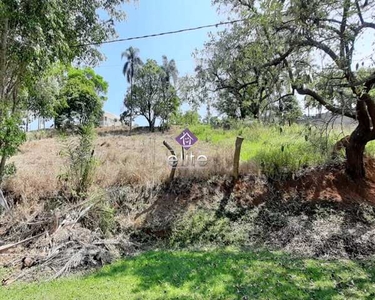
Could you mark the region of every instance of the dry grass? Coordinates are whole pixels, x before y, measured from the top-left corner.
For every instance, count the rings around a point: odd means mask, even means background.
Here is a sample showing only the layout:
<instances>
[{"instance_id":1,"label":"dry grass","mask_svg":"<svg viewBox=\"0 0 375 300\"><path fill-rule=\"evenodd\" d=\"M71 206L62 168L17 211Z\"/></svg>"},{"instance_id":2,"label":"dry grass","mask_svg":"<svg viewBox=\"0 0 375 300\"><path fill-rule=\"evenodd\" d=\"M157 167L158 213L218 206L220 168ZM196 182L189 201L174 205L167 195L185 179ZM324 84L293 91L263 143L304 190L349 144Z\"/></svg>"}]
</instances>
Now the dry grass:
<instances>
[{"instance_id":1,"label":"dry grass","mask_svg":"<svg viewBox=\"0 0 375 300\"><path fill-rule=\"evenodd\" d=\"M162 144L164 139L173 147L180 157L181 148L173 139L179 134L180 128L174 128L163 134L159 132L149 133L140 131L129 136L126 131L118 128L112 129L100 129L96 140L95 153L99 163L94 183L95 187L104 188L129 184L136 185L150 185L159 183L169 177L170 169L167 164L168 151ZM36 140L31 140L22 145L19 153L10 160L16 164L17 174L5 182L5 189L16 196L28 201L53 196L61 187L57 177L64 171L64 159L59 153L64 147L62 141L48 133L48 137L38 136ZM219 175L226 174L231 171L232 166L233 148L226 146L216 145L204 141L200 141L190 149L196 157L201 154L208 156L208 165L204 168L190 167L177 169L176 176L183 177L199 177L207 178L213 175ZM256 168L251 164L244 164L241 166L242 172L248 173Z\"/></svg>"}]
</instances>

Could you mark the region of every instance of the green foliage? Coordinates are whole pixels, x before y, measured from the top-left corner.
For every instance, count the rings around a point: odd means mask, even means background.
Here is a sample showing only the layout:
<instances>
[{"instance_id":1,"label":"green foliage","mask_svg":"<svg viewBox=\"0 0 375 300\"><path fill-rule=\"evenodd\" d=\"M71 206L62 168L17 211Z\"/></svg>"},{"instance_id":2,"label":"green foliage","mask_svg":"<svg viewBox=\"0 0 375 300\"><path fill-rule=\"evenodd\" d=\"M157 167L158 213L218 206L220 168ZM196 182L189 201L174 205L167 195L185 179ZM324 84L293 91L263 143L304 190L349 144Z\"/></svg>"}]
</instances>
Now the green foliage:
<instances>
[{"instance_id":1,"label":"green foliage","mask_svg":"<svg viewBox=\"0 0 375 300\"><path fill-rule=\"evenodd\" d=\"M100 213L98 217L99 223L99 227L104 234L111 232L115 229L116 224L115 219L115 211L113 207L111 207L107 202L106 204L100 206Z\"/></svg>"},{"instance_id":2,"label":"green foliage","mask_svg":"<svg viewBox=\"0 0 375 300\"><path fill-rule=\"evenodd\" d=\"M47 119L51 119L55 117L55 108L58 104L60 91L64 83L64 74L66 71L66 67L61 64L54 64L41 76L37 80L34 84L26 88L24 91L26 93L25 98L26 106L27 110L26 114L32 114L33 116Z\"/></svg>"},{"instance_id":3,"label":"green foliage","mask_svg":"<svg viewBox=\"0 0 375 300\"><path fill-rule=\"evenodd\" d=\"M241 153L241 161L255 161L267 176L277 178L288 176L304 167L312 166L316 166L329 161L331 158L331 152L333 148L333 144L345 135L340 130L336 131L327 132L321 129L308 127L300 125L284 126L265 126L258 123L247 124L243 122L232 122L228 131L222 128L215 129L207 125L199 124L189 128L200 140L220 145L224 149L233 149L236 137L239 135L244 137ZM374 147L369 144L368 153L375 153Z\"/></svg>"},{"instance_id":4,"label":"green foliage","mask_svg":"<svg viewBox=\"0 0 375 300\"><path fill-rule=\"evenodd\" d=\"M65 147L61 154L66 160L65 167L65 171L59 177L59 179L65 189L72 198L74 200L80 199L86 197L89 190L93 182L97 163L97 161L94 156L94 147L93 143L94 137L94 130L93 125L84 125L86 126L81 126L77 135L69 139L69 140L65 138Z\"/></svg>"},{"instance_id":5,"label":"green foliage","mask_svg":"<svg viewBox=\"0 0 375 300\"><path fill-rule=\"evenodd\" d=\"M92 69L88 68L80 69L70 68L70 69L67 75L66 82L62 88L60 94L61 98L55 109L56 118L55 119L55 124L57 128L66 127L72 127L76 124L85 125L92 123L98 125L103 112L102 113L103 104L106 99L105 94L107 93L108 85L101 76L96 74Z\"/></svg>"},{"instance_id":6,"label":"green foliage","mask_svg":"<svg viewBox=\"0 0 375 300\"><path fill-rule=\"evenodd\" d=\"M7 164L6 163L3 174L3 179L5 179L11 177L16 174L17 170L16 165L15 166L14 162L12 162Z\"/></svg>"},{"instance_id":7,"label":"green foliage","mask_svg":"<svg viewBox=\"0 0 375 300\"><path fill-rule=\"evenodd\" d=\"M257 153L254 159L261 168L264 174L268 177L276 179L283 179L291 177L292 175L303 167L306 167L310 165L316 165L324 162L324 157L311 157L311 147L297 142L291 142L281 146L277 143L264 145L263 149ZM312 160L316 158L316 161Z\"/></svg>"},{"instance_id":8,"label":"green foliage","mask_svg":"<svg viewBox=\"0 0 375 300\"><path fill-rule=\"evenodd\" d=\"M282 125L286 123L290 125L293 123L295 123L297 119L303 115L300 107L296 97L294 96L287 96L289 97L284 97L279 103L279 109L277 115L280 117Z\"/></svg>"},{"instance_id":9,"label":"green foliage","mask_svg":"<svg viewBox=\"0 0 375 300\"><path fill-rule=\"evenodd\" d=\"M4 115L0 116L0 156L3 157L3 156L8 157L14 155L18 149L19 146L25 141L26 137L25 133L22 130L20 126L22 121L19 115L15 114L11 116Z\"/></svg>"},{"instance_id":10,"label":"green foliage","mask_svg":"<svg viewBox=\"0 0 375 300\"><path fill-rule=\"evenodd\" d=\"M70 63L76 58L83 58L89 61L95 60L100 56L95 46L90 44L109 39L115 35L114 24L113 20L120 20L124 19L124 13L116 10L117 6L126 1L119 0L107 1L79 1L63 0L41 2L36 0L28 1L1 1L0 11L1 29L5 28L3 23L7 22L7 31L5 32L7 40L7 61L18 68L23 68L27 73L31 70L43 70L58 59L63 62ZM107 13L98 15L100 10ZM103 16L111 20L107 23ZM73 22L71 16L77 16Z\"/></svg>"},{"instance_id":11,"label":"green foliage","mask_svg":"<svg viewBox=\"0 0 375 300\"><path fill-rule=\"evenodd\" d=\"M375 294L375 287L374 282L375 270L373 260L358 261L345 259L339 260L306 259L293 257L281 252L267 252L263 251L253 252L230 249L211 251L155 251L143 253L137 256L121 260L94 273L86 276L61 279L54 281L30 284L15 284L9 287L0 289L0 299L78 299L194 299L285 299L372 299Z\"/></svg>"},{"instance_id":12,"label":"green foliage","mask_svg":"<svg viewBox=\"0 0 375 300\"><path fill-rule=\"evenodd\" d=\"M111 203L108 198L103 192L104 191L99 190L99 192L95 192L90 194L91 203L91 207L87 213L82 217L81 222L85 227L95 231L99 230L105 235L110 235L116 228L115 211Z\"/></svg>"},{"instance_id":13,"label":"green foliage","mask_svg":"<svg viewBox=\"0 0 375 300\"><path fill-rule=\"evenodd\" d=\"M175 88L165 80L166 74L163 68L157 65L156 61L152 60L148 60L145 64L137 70L132 88L126 95L124 103L127 109L121 116L122 120L126 119L129 115L139 115L145 117L149 124L150 131L154 130L155 123L157 118L161 118L162 122L167 122L172 114L176 111L180 103L179 99L177 96Z\"/></svg>"},{"instance_id":14,"label":"green foliage","mask_svg":"<svg viewBox=\"0 0 375 300\"><path fill-rule=\"evenodd\" d=\"M191 125L196 125L200 123L201 122L199 113L196 111L189 110L184 112L179 111L173 114L171 117L170 123L173 125L180 125L184 126Z\"/></svg>"},{"instance_id":15,"label":"green foliage","mask_svg":"<svg viewBox=\"0 0 375 300\"><path fill-rule=\"evenodd\" d=\"M123 74L126 78L128 82L128 83L132 84L132 82L137 70L143 63L139 56L139 49L137 48L129 47L127 50L122 53L121 57L123 58L125 57L127 61L124 65L123 70Z\"/></svg>"},{"instance_id":16,"label":"green foliage","mask_svg":"<svg viewBox=\"0 0 375 300\"><path fill-rule=\"evenodd\" d=\"M193 210L186 213L173 225L170 241L171 245L177 247L197 246L218 245L243 245L246 240L247 236L245 231L236 227L237 224L231 223L229 219L225 217L218 217L215 212L216 211L201 209Z\"/></svg>"},{"instance_id":17,"label":"green foliage","mask_svg":"<svg viewBox=\"0 0 375 300\"><path fill-rule=\"evenodd\" d=\"M21 128L21 124L22 120L19 114L14 113L10 116L7 112L7 107L0 104L0 155L1 159L0 168L0 184L5 176L9 175L6 166L6 161L8 158L16 153L20 145L26 140L26 136Z\"/></svg>"},{"instance_id":18,"label":"green foliage","mask_svg":"<svg viewBox=\"0 0 375 300\"><path fill-rule=\"evenodd\" d=\"M3 171L5 159L14 154L17 148L25 138L19 127L21 118L29 114L28 110L39 116L51 118L56 94L55 83L49 80L47 73L56 62L69 66L73 61L93 64L102 58L96 45L105 40L109 39L115 35L115 21L123 20L125 15L116 8L127 0L100 1L67 0L45 1L34 0L26 1L10 0L8 1L0 1L0 35L1 39L0 68L0 143L3 160L0 169L0 178ZM76 89L71 85L65 92L65 96L69 97L73 96L86 97L90 101L97 100L92 93L86 92L82 95L75 95L84 89ZM81 84L77 79L77 84Z\"/></svg>"}]
</instances>

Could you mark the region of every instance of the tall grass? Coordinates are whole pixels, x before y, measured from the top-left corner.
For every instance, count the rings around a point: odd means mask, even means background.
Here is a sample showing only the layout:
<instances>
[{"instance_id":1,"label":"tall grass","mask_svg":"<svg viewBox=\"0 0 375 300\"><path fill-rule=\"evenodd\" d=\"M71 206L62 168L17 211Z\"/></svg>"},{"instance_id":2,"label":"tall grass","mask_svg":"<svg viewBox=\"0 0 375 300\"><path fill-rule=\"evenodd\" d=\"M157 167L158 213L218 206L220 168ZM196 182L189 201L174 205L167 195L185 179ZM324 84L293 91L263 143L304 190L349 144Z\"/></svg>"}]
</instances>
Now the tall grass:
<instances>
[{"instance_id":1,"label":"tall grass","mask_svg":"<svg viewBox=\"0 0 375 300\"><path fill-rule=\"evenodd\" d=\"M244 140L241 153L241 162L254 161L263 171L269 177L289 175L304 167L315 166L325 163L331 159L331 154L334 143L347 133L337 129L328 131L324 128L314 127L307 125L277 126L266 126L256 123L246 126L239 124L234 124L230 130L216 129L203 125L192 126L191 130L197 135L199 139L210 143L219 144L224 147L234 145L236 136L243 136ZM375 150L375 145L371 146L371 151Z\"/></svg>"}]
</instances>

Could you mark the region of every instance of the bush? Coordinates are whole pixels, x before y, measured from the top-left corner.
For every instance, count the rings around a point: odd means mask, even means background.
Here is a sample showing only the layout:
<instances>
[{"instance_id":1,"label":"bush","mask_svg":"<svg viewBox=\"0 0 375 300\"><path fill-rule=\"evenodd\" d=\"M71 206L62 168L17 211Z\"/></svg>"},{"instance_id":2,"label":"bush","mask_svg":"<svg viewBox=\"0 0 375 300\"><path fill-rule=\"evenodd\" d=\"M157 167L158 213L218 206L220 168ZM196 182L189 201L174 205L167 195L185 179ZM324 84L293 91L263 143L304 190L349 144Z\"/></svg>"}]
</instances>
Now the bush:
<instances>
[{"instance_id":1,"label":"bush","mask_svg":"<svg viewBox=\"0 0 375 300\"><path fill-rule=\"evenodd\" d=\"M90 195L91 201L91 206L88 212L83 217L81 222L85 227L95 231L100 230L105 236L111 233L116 230L115 210L109 199L103 192L104 191L100 191Z\"/></svg>"},{"instance_id":2,"label":"bush","mask_svg":"<svg viewBox=\"0 0 375 300\"><path fill-rule=\"evenodd\" d=\"M284 145L270 144L264 147L263 150L258 152L254 159L261 168L264 174L268 177L274 179L285 179L290 177L296 172L303 167L306 167L312 164L312 153L306 145L301 145L297 143L292 143ZM320 156L315 158L320 161ZM318 161L313 162L318 163Z\"/></svg>"},{"instance_id":3,"label":"bush","mask_svg":"<svg viewBox=\"0 0 375 300\"><path fill-rule=\"evenodd\" d=\"M231 223L230 219L224 216L217 216L215 211L204 209L197 209L197 210L186 212L180 219L174 223L170 240L171 246L181 247L211 245L243 245L247 238L246 231L236 227L237 223L233 222Z\"/></svg>"},{"instance_id":4,"label":"bush","mask_svg":"<svg viewBox=\"0 0 375 300\"><path fill-rule=\"evenodd\" d=\"M86 197L87 193L93 182L97 163L96 159L94 157L94 148L93 144L94 136L94 130L92 125L81 126L77 137L70 139L65 148L60 154L66 158L65 172L59 176L59 179L62 183L64 187L71 195L73 199L78 199Z\"/></svg>"}]
</instances>

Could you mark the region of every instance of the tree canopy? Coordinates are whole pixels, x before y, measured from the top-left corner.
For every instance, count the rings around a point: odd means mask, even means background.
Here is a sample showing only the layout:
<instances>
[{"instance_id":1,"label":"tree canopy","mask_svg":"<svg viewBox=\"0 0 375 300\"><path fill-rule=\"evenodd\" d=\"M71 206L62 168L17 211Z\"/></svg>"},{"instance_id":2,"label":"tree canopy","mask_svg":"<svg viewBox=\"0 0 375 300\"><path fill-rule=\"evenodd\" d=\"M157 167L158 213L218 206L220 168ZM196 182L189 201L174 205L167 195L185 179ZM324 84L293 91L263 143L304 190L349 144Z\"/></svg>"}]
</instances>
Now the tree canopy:
<instances>
[{"instance_id":1,"label":"tree canopy","mask_svg":"<svg viewBox=\"0 0 375 300\"><path fill-rule=\"evenodd\" d=\"M166 80L167 74L164 68L158 65L156 61L148 59L145 64L140 67L135 75L132 87L125 97L124 104L127 109L121 116L124 120L130 113L130 107L132 110L132 114L145 117L149 125L150 131L154 131L156 121L158 117L162 123L167 122L172 113L176 111L179 105L179 99L177 96L175 88Z\"/></svg>"},{"instance_id":2,"label":"tree canopy","mask_svg":"<svg viewBox=\"0 0 375 300\"><path fill-rule=\"evenodd\" d=\"M63 126L72 126L76 124L83 125L87 125L92 123L98 125L103 112L102 110L104 102L107 98L105 97L108 87L108 83L99 75L98 75L90 68L79 69L75 68L70 68L67 74L67 77L59 95L59 101L56 106L55 111L55 127L60 128Z\"/></svg>"},{"instance_id":3,"label":"tree canopy","mask_svg":"<svg viewBox=\"0 0 375 300\"><path fill-rule=\"evenodd\" d=\"M95 0L91 1L75 0L58 0L50 1L28 0L8 0L0 2L0 131L0 143L2 147L12 149L17 146L18 142L11 142L20 139L1 139L2 136L6 136L15 131L5 124L21 125L23 116L28 109L32 108L42 115L50 114L49 95L53 99L50 82L46 81L46 73L54 62L59 62L69 66L73 61L93 64L102 58L97 45L115 35L114 20L124 20L125 14L116 8L127 0ZM3 150L0 166L0 176L3 172L6 160L12 151ZM40 90L46 97L37 102L34 92ZM31 97L25 97L28 92Z\"/></svg>"},{"instance_id":4,"label":"tree canopy","mask_svg":"<svg viewBox=\"0 0 375 300\"><path fill-rule=\"evenodd\" d=\"M375 138L375 107L374 98L375 72L370 66L363 66L354 61L359 37L365 32L373 32L375 28L374 15L375 2L352 0L308 1L304 0L290 1L268 0L251 1L245 0L215 0L214 3L221 5L231 12L229 18L244 19L211 38L206 44L204 51L199 55L201 62L198 66L198 76L204 75L208 80L210 90L219 96L215 104L218 110L230 116L240 118L250 114L255 118L259 117L259 109L264 109L297 94L304 96L307 101L313 101L334 114L342 115L358 120L358 127L350 137L350 142L347 148L347 170L350 175L357 178L364 176L363 155L366 143Z\"/></svg>"}]
</instances>

